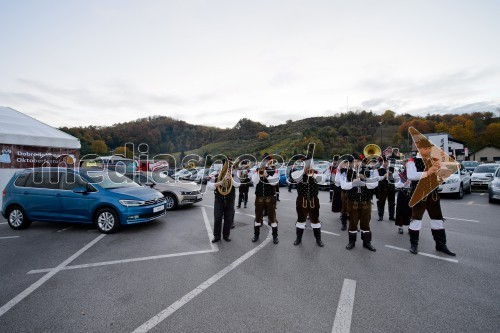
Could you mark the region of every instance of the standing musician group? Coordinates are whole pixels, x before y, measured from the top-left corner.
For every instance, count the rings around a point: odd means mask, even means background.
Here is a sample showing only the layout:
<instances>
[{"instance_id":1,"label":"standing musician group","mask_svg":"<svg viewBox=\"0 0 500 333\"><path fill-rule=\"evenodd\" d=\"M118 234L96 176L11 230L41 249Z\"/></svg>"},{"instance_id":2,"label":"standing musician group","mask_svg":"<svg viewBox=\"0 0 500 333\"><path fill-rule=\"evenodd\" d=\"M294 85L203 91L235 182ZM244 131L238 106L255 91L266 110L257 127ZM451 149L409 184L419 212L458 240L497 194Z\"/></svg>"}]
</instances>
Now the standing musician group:
<instances>
[{"instance_id":1,"label":"standing musician group","mask_svg":"<svg viewBox=\"0 0 500 333\"><path fill-rule=\"evenodd\" d=\"M359 231L363 247L371 251L377 251L372 244L372 230L370 225L373 197L375 193L379 221L383 221L386 200L388 204L389 219L397 225L399 234L403 234L403 226L407 226L410 239L410 253L417 254L423 214L427 211L431 220L431 231L436 244L436 250L452 256L457 255L448 249L439 196L435 185L443 181L440 177L448 171L444 165L431 156L432 145L425 136L417 137L415 141L420 153L414 158L408 160L402 172L396 172L385 156L368 154L367 159L363 154L354 153L342 159L335 157L330 170L332 180L330 196L333 212L340 213L341 229L348 230L348 243L345 249L352 250L355 246ZM267 156L257 167L251 178L246 164L238 170L238 161L233 164L229 161L225 162L218 175L207 184L207 188L214 191L214 234L213 243L223 240L230 242L230 229L234 221L236 188L240 188L237 208L247 207L250 182L255 185L255 210L253 242L258 242L265 215L271 230L274 244L278 244L278 223L276 211L277 194L276 190L279 185L279 173L270 160ZM296 233L295 246L301 244L306 225L306 220L310 220L313 233L318 247L325 247L321 237L320 204L318 196L318 183L322 177L315 172L312 158L290 167L287 179L289 183L295 185L297 190L296 207L297 219L295 225ZM396 205L396 189L398 189L397 200Z\"/></svg>"}]
</instances>

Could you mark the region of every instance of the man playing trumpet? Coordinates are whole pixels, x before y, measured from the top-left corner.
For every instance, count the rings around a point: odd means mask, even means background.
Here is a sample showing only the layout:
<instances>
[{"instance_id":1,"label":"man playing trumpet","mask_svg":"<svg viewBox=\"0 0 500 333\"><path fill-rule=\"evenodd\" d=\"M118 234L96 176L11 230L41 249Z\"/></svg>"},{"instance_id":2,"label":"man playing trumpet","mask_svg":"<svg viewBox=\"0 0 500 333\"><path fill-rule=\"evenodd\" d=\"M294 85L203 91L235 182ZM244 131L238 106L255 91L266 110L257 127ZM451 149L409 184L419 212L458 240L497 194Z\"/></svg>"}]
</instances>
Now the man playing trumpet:
<instances>
[{"instance_id":1,"label":"man playing trumpet","mask_svg":"<svg viewBox=\"0 0 500 333\"><path fill-rule=\"evenodd\" d=\"M321 224L319 220L319 215L320 203L318 197L318 180L321 181L321 176L315 174L315 172L312 166L312 159L305 161L304 170L297 171L292 173L292 177L295 182L297 182L297 191L298 195L296 201L297 220L296 225L296 239L293 245L300 245L305 228L307 216L309 215L317 245L322 248L324 245L321 239Z\"/></svg>"},{"instance_id":2,"label":"man playing trumpet","mask_svg":"<svg viewBox=\"0 0 500 333\"><path fill-rule=\"evenodd\" d=\"M255 211L254 236L251 242L257 242L259 238L261 228L263 221L264 210L267 210L268 218L268 223L272 228L273 244L279 244L278 235L278 222L276 218L275 185L279 182L279 173L275 170L267 169L267 161L262 161L259 165L258 170L252 177L253 184L255 185Z\"/></svg>"},{"instance_id":3,"label":"man playing trumpet","mask_svg":"<svg viewBox=\"0 0 500 333\"><path fill-rule=\"evenodd\" d=\"M349 242L345 249L350 250L354 248L356 243L358 224L360 225L361 231L361 237L364 247L371 251L377 251L371 244L372 236L370 228L372 190L376 188L378 184L378 176L369 179L369 170L364 170L361 166L361 162L364 156L356 153L353 154L354 162L353 168L347 171L346 179L341 181L341 188L347 191L348 195L349 227L348 232Z\"/></svg>"}]
</instances>

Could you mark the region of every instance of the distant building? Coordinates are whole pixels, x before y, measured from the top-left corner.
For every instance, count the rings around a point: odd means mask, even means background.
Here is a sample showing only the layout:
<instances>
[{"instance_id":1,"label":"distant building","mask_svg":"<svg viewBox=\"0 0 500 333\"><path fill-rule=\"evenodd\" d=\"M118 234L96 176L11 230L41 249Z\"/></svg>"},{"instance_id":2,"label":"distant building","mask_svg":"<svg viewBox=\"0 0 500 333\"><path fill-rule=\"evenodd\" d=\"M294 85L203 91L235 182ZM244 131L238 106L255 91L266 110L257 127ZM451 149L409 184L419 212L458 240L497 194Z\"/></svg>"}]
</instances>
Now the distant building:
<instances>
[{"instance_id":1,"label":"distant building","mask_svg":"<svg viewBox=\"0 0 500 333\"><path fill-rule=\"evenodd\" d=\"M474 160L480 162L499 162L500 164L500 150L498 147L494 146L486 146L478 150L471 155L473 161Z\"/></svg>"},{"instance_id":2,"label":"distant building","mask_svg":"<svg viewBox=\"0 0 500 333\"><path fill-rule=\"evenodd\" d=\"M449 133L429 133L427 134L422 134L425 136L435 145L440 148L449 155L453 155L459 161L468 159L468 150L464 142L453 138ZM412 146L412 150L416 150L415 144L413 142Z\"/></svg>"},{"instance_id":3,"label":"distant building","mask_svg":"<svg viewBox=\"0 0 500 333\"><path fill-rule=\"evenodd\" d=\"M80 149L81 145L79 139L39 121L11 108L0 106L0 189L3 189L12 176L19 170L26 168L46 166L59 166L64 167L75 164L79 157ZM3 199L0 196L0 205Z\"/></svg>"}]
</instances>

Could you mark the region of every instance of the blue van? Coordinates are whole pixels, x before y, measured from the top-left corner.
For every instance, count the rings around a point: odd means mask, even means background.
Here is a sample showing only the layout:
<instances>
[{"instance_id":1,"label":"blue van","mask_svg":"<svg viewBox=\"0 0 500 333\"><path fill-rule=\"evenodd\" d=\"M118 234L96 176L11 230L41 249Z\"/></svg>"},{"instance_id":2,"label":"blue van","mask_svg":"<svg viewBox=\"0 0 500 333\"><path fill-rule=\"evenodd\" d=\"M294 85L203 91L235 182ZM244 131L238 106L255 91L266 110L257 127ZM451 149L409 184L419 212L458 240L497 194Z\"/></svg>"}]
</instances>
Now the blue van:
<instances>
[{"instance_id":1,"label":"blue van","mask_svg":"<svg viewBox=\"0 0 500 333\"><path fill-rule=\"evenodd\" d=\"M165 214L165 198L161 193L148 187L141 186L123 175L112 170L92 169L83 168L77 169L53 168L35 168L18 171L12 178L3 191L2 215L6 218L10 227L17 230L29 227L32 221L62 222L93 223L101 233L115 233L121 225L133 224L151 221Z\"/></svg>"}]
</instances>

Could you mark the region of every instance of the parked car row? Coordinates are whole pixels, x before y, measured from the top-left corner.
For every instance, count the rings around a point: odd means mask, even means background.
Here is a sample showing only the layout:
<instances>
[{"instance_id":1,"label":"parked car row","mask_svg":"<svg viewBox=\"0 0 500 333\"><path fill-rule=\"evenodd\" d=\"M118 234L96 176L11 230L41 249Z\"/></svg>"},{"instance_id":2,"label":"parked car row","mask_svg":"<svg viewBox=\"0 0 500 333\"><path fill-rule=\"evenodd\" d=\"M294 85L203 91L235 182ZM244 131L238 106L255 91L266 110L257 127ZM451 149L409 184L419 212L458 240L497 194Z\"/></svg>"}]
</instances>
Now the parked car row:
<instances>
[{"instance_id":1,"label":"parked car row","mask_svg":"<svg viewBox=\"0 0 500 333\"><path fill-rule=\"evenodd\" d=\"M202 200L202 194L198 186L194 183L183 183L175 181L165 173L157 172L152 173L142 172L135 173L121 172L98 168L87 168L66 169L58 168L39 168L27 169L16 172L3 191L2 214L7 220L10 227L17 230L28 228L33 221L89 223L94 224L101 233L112 233L117 231L121 225L127 225L151 221L165 215L166 210L171 210L181 206L193 204Z\"/></svg>"}]
</instances>

